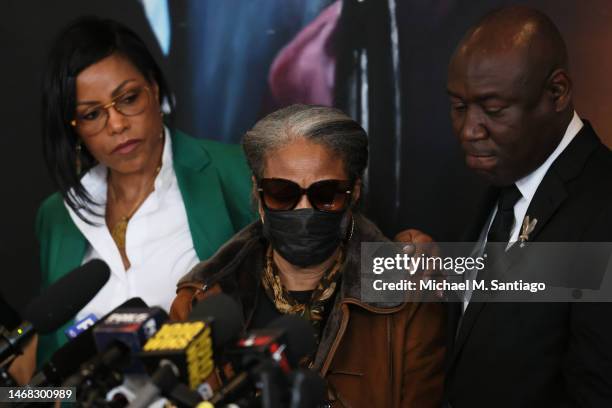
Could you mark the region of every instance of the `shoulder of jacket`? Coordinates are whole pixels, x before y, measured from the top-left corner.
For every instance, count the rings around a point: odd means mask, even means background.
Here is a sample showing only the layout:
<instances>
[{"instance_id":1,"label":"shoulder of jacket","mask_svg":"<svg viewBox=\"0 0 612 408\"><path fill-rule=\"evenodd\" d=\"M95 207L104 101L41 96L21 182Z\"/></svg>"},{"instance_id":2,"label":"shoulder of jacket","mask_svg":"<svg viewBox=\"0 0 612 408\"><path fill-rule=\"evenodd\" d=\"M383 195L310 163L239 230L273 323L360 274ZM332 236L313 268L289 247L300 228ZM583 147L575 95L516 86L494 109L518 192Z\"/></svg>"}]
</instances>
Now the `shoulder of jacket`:
<instances>
[{"instance_id":1,"label":"shoulder of jacket","mask_svg":"<svg viewBox=\"0 0 612 408\"><path fill-rule=\"evenodd\" d=\"M43 200L43 201L39 208L39 212L45 213L52 213L61 211L65 209L64 202L63 198L59 192L55 192Z\"/></svg>"},{"instance_id":2,"label":"shoulder of jacket","mask_svg":"<svg viewBox=\"0 0 612 408\"><path fill-rule=\"evenodd\" d=\"M65 207L63 198L59 192L55 192L46 198L39 207L37 214L37 227L40 233L40 228L43 227L49 228L58 223L65 223L68 218L69 221L69 215Z\"/></svg>"}]
</instances>

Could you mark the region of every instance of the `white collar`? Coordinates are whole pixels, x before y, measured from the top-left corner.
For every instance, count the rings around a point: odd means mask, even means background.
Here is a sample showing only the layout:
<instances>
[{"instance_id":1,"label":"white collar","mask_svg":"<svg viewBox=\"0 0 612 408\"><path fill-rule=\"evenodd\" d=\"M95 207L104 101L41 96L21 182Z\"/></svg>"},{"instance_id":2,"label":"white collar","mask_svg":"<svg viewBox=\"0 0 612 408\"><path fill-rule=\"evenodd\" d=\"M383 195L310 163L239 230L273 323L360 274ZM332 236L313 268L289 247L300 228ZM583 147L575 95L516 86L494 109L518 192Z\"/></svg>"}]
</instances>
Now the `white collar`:
<instances>
[{"instance_id":1,"label":"white collar","mask_svg":"<svg viewBox=\"0 0 612 408\"><path fill-rule=\"evenodd\" d=\"M94 212L101 214L105 213L104 209L106 204L107 194L107 178L108 170L106 166L100 163L89 170L82 178L81 183L87 192L98 206L93 207ZM164 145L162 155L162 162L160 171L155 180L155 192L162 193L169 188L174 177L173 165L172 142L168 128L164 125ZM85 216L92 216L88 214Z\"/></svg>"},{"instance_id":2,"label":"white collar","mask_svg":"<svg viewBox=\"0 0 612 408\"><path fill-rule=\"evenodd\" d=\"M582 121L575 111L574 112L573 117L568 126L561 140L556 148L543 163L535 170L515 183L524 198L530 203L538 187L552 164L556 159L571 142L584 125Z\"/></svg>"},{"instance_id":3,"label":"white collar","mask_svg":"<svg viewBox=\"0 0 612 408\"><path fill-rule=\"evenodd\" d=\"M171 182L174 178L173 161L172 147L172 143L169 130L164 125L164 148L162 154L162 160L160 172L157 177L155 181L155 190L160 191L167 190Z\"/></svg>"}]
</instances>

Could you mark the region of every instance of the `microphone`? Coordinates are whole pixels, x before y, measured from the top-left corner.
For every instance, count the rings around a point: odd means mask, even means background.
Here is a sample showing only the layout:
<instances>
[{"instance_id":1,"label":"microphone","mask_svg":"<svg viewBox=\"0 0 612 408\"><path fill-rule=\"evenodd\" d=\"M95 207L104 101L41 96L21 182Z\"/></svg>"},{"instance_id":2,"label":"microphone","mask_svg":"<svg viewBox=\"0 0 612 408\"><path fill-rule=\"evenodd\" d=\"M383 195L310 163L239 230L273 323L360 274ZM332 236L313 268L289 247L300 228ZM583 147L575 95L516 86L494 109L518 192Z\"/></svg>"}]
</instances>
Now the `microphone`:
<instances>
[{"instance_id":1,"label":"microphone","mask_svg":"<svg viewBox=\"0 0 612 408\"><path fill-rule=\"evenodd\" d=\"M222 381L226 380L226 373L232 373L231 365L225 357L225 348L237 340L243 328L244 324L240 306L236 301L226 294L221 293L210 297L196 304L189 316L189 320L202 320L211 322L213 330L213 359L218 370L213 371L207 380L198 387L198 391L204 400L212 397L214 393L221 386L217 373Z\"/></svg>"},{"instance_id":2,"label":"microphone","mask_svg":"<svg viewBox=\"0 0 612 408\"><path fill-rule=\"evenodd\" d=\"M180 405L189 406L195 406L203 397L212 396L213 391L209 379L214 377L214 361L221 361L221 352L227 344L238 336L242 328L242 315L239 305L229 296L223 293L210 296L196 304L189 316L189 321L181 323L172 324L168 323L152 338L145 344L141 358L147 362L152 382L146 386L132 402L129 408L146 407L161 395L166 397ZM211 340L211 344L203 347L199 356L191 359L184 359L190 350L186 336L181 337L188 326L195 327L194 325L203 324L208 333L204 336ZM189 384L188 388L179 381ZM193 392L197 389L199 393Z\"/></svg>"},{"instance_id":3,"label":"microphone","mask_svg":"<svg viewBox=\"0 0 612 408\"><path fill-rule=\"evenodd\" d=\"M212 327L213 350L218 358L222 356L222 351L230 342L238 337L243 327L242 311L238 303L227 294L222 293L210 296L199 302L194 306L189 316L188 320L193 321L206 321L210 323Z\"/></svg>"},{"instance_id":4,"label":"microphone","mask_svg":"<svg viewBox=\"0 0 612 408\"><path fill-rule=\"evenodd\" d=\"M94 338L99 352L96 356L82 365L79 370L65 381L63 385L68 387L73 386L77 387L77 400L82 401L93 401L104 395L112 388L120 384L123 380L123 375L127 373L144 373L144 367L135 357L140 351L144 343L154 334L163 321L167 320L168 314L160 308L156 307L149 309L123 309L112 313L93 329Z\"/></svg>"},{"instance_id":5,"label":"microphone","mask_svg":"<svg viewBox=\"0 0 612 408\"><path fill-rule=\"evenodd\" d=\"M198 405L202 400L200 395L185 385L179 382L179 373L177 367L172 363L163 359L151 377L151 381L141 388L137 396L128 406L128 408L141 408L148 407L163 394L176 405L181 408L183 407L188 408Z\"/></svg>"},{"instance_id":6,"label":"microphone","mask_svg":"<svg viewBox=\"0 0 612 408\"><path fill-rule=\"evenodd\" d=\"M297 369L290 375L291 389L290 403L289 408L310 408L322 406L325 401L326 391L326 384L324 379L319 376L316 372L308 369Z\"/></svg>"},{"instance_id":7,"label":"microphone","mask_svg":"<svg viewBox=\"0 0 612 408\"><path fill-rule=\"evenodd\" d=\"M314 330L308 322L300 317L289 315L284 315L270 323L266 329L252 331L245 337L240 339L235 348L229 353L234 357L235 365L244 369L220 389L209 401L213 404L227 404L234 401L240 397L242 401L251 401L255 396L253 390L259 391L262 407L280 407L284 396L282 390L289 387L287 377L293 369L299 367L299 361L310 355L315 349Z\"/></svg>"},{"instance_id":8,"label":"microphone","mask_svg":"<svg viewBox=\"0 0 612 408\"><path fill-rule=\"evenodd\" d=\"M104 319L103 323L94 328L94 337L98 351L102 353L110 353L109 349L113 347L117 347L117 344L125 345L129 349L130 365L123 370L126 373L145 373L144 367L137 357L146 341L155 334L163 323L168 320L168 315L164 310L159 307L149 308L150 309L136 308L123 309L114 312Z\"/></svg>"},{"instance_id":9,"label":"microphone","mask_svg":"<svg viewBox=\"0 0 612 408\"><path fill-rule=\"evenodd\" d=\"M107 264L100 260L92 260L65 275L46 289L28 305L23 315L25 319L17 328L10 332L5 332L0 335L0 367L4 366L11 361L14 356L21 353L22 349L36 332L43 334L51 333L59 328L68 321L91 300L106 283L111 275Z\"/></svg>"},{"instance_id":10,"label":"microphone","mask_svg":"<svg viewBox=\"0 0 612 408\"><path fill-rule=\"evenodd\" d=\"M13 377L8 371L8 365L0 368L0 384L5 387L14 387L18 386L17 381ZM9 331L3 326L0 326L0 338L3 338L9 335Z\"/></svg>"},{"instance_id":11,"label":"microphone","mask_svg":"<svg viewBox=\"0 0 612 408\"><path fill-rule=\"evenodd\" d=\"M292 368L299 368L300 362L303 358L310 356L315 352L317 347L316 343L314 330L311 324L306 319L291 315L283 315L270 323L267 327L273 329L282 330L285 334L288 346L287 349L287 357Z\"/></svg>"},{"instance_id":12,"label":"microphone","mask_svg":"<svg viewBox=\"0 0 612 408\"><path fill-rule=\"evenodd\" d=\"M59 386L71 375L78 370L82 363L96 355L97 351L93 330L100 324L110 315L120 310L127 308L147 308L146 303L140 298L131 298L107 314L83 332L57 350L33 378L29 385L30 387Z\"/></svg>"},{"instance_id":13,"label":"microphone","mask_svg":"<svg viewBox=\"0 0 612 408\"><path fill-rule=\"evenodd\" d=\"M154 381L160 375L160 371L167 370L166 366L171 368L171 372L179 381L188 385L190 389L194 390L210 376L214 369L211 330L210 324L202 321L166 322L156 334L147 341L143 348L141 359L151 374ZM152 382L155 388L148 390L146 394L131 403L130 407L145 407L164 391L164 384Z\"/></svg>"}]
</instances>

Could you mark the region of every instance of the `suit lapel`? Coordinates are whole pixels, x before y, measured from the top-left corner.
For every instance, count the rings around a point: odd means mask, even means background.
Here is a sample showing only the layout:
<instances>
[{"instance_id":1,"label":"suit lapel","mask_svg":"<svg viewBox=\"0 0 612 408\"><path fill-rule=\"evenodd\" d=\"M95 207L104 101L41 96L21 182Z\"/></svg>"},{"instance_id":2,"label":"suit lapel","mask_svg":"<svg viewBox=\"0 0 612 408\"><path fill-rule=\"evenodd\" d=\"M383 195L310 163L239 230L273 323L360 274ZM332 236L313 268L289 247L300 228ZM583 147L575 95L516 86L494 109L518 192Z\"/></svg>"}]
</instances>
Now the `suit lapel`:
<instances>
[{"instance_id":1,"label":"suit lapel","mask_svg":"<svg viewBox=\"0 0 612 408\"><path fill-rule=\"evenodd\" d=\"M556 212L568 195L566 184L575 178L580 174L587 162L590 155L598 145L599 141L588 121L584 121L584 126L564 151L551 166L539 186L530 204L526 214L532 219L538 220L534 229L530 235L530 240L535 240Z\"/></svg>"},{"instance_id":2,"label":"suit lapel","mask_svg":"<svg viewBox=\"0 0 612 408\"><path fill-rule=\"evenodd\" d=\"M450 332L452 348L453 350L449 364L449 370L455 361L459 351L465 342L473 325L485 304L482 302L470 302L462 316L461 312L463 306L462 302L458 305L450 302L449 319L455 325L451 325L452 329ZM464 242L477 242L479 239L485 224L489 219L492 210L499 195L499 188L491 186L486 190L478 208L477 213L464 236ZM475 291L471 296L478 295Z\"/></svg>"},{"instance_id":3,"label":"suit lapel","mask_svg":"<svg viewBox=\"0 0 612 408\"><path fill-rule=\"evenodd\" d=\"M564 181L558 175L556 171L549 171L540 184L527 210L526 215L532 220L537 220L534 230L529 235L529 241L535 241L538 236L568 196ZM514 264L522 258L526 248L522 248L518 242L507 250L504 256L504 264L497 278L503 280L510 278L509 273L518 271L509 271ZM522 225L523 220L516 220ZM518 276L513 275L513 279L518 279Z\"/></svg>"},{"instance_id":4,"label":"suit lapel","mask_svg":"<svg viewBox=\"0 0 612 408\"><path fill-rule=\"evenodd\" d=\"M224 243L233 235L233 226L227 208L220 179L216 170L211 164L211 159L208 153L199 142L178 132L173 132L173 138L174 168L186 211L195 250L200 260L204 260L208 258Z\"/></svg>"},{"instance_id":5,"label":"suit lapel","mask_svg":"<svg viewBox=\"0 0 612 408\"><path fill-rule=\"evenodd\" d=\"M450 366L452 368L473 327L475 322L485 306L485 302L470 302L463 315L459 320L459 329L456 334Z\"/></svg>"},{"instance_id":6,"label":"suit lapel","mask_svg":"<svg viewBox=\"0 0 612 408\"><path fill-rule=\"evenodd\" d=\"M567 192L564 181L559 176L557 172L551 166L551 170L546 174L538 188L527 210L526 215L532 220L537 220L534 230L529 235L530 240L535 240L567 197ZM523 220L516 220L522 224Z\"/></svg>"}]
</instances>

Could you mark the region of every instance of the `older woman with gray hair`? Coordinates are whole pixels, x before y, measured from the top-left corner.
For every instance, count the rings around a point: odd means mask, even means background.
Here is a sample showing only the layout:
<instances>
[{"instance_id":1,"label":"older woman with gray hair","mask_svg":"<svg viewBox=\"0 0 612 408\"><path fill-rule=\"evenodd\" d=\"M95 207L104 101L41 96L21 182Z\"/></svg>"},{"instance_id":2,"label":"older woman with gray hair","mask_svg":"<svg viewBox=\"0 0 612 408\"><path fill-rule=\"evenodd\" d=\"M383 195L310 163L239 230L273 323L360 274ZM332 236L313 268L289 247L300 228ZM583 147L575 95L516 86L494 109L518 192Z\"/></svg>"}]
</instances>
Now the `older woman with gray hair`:
<instances>
[{"instance_id":1,"label":"older woman with gray hair","mask_svg":"<svg viewBox=\"0 0 612 408\"><path fill-rule=\"evenodd\" d=\"M300 315L310 321L317 334L317 351L305 364L317 372L327 381L328 398L332 406L361 407L436 407L440 405L443 384L444 336L444 317L441 305L430 303L406 303L393 305L365 302L360 299L360 268L361 242L388 241L375 225L360 214L357 208L368 158L368 138L361 126L339 110L320 106L294 105L269 114L244 135L243 147L253 174L253 182L260 219L237 234L210 259L199 264L180 281L170 316L185 319L194 303L214 293L225 292L240 302L245 315L244 330L263 328L272 320L285 314Z\"/></svg>"}]
</instances>

